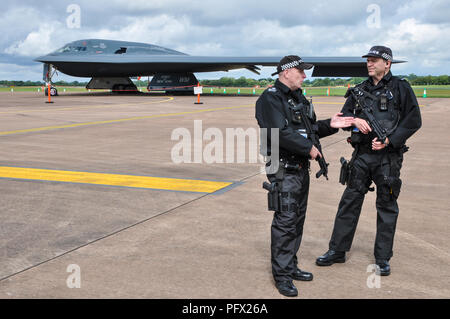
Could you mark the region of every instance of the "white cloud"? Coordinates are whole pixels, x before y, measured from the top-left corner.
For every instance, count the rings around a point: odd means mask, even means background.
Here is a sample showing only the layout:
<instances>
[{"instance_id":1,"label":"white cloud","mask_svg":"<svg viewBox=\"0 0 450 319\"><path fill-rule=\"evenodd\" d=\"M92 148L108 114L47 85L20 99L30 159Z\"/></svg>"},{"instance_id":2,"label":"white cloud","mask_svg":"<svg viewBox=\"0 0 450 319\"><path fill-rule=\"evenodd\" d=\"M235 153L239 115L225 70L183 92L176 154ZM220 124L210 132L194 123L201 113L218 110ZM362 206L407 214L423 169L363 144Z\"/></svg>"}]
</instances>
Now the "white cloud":
<instances>
[{"instance_id":1,"label":"white cloud","mask_svg":"<svg viewBox=\"0 0 450 319\"><path fill-rule=\"evenodd\" d=\"M39 30L30 32L27 36L23 41L18 41L4 50L5 53L16 55L29 56L36 55L40 55L48 53L48 48L52 46L52 36L57 28L61 26L57 22L53 24L54 25L46 23L39 26Z\"/></svg>"},{"instance_id":2,"label":"white cloud","mask_svg":"<svg viewBox=\"0 0 450 319\"><path fill-rule=\"evenodd\" d=\"M419 23L416 19L413 18L402 21L389 32L385 43L393 48L394 52L394 57L404 58L414 63L415 66L424 70L430 68L438 71L439 69L444 72L449 72L448 65L443 65L444 61L449 59L450 46L450 42L444 40L445 36L450 34L450 24L435 24Z\"/></svg>"},{"instance_id":3,"label":"white cloud","mask_svg":"<svg viewBox=\"0 0 450 319\"><path fill-rule=\"evenodd\" d=\"M81 29L69 29L66 24L66 3L47 1L43 9L30 1L22 2L22 6L6 6L0 17L0 29L7 30L0 35L0 52L16 56L27 56L34 57L51 52L71 41L88 38L100 38L152 43L194 55L277 56L296 54L303 56L361 56L374 44L388 45L393 49L394 57L409 60L404 64L395 66L394 71L406 73L427 74L450 73L450 44L447 40L450 29L450 24L442 19L442 15L449 11L450 5L447 1L434 0L412 1L401 0L397 2L382 0L377 1L381 10L381 29L369 29L366 23L367 15L366 8L373 0L357 2L346 0L338 2L321 2L306 0L299 3L287 0L280 0L275 5L254 0L217 2L171 0L137 1L90 1L78 0L81 10ZM257 76L247 71L241 71L246 76ZM431 8L438 8L441 13L431 12Z\"/></svg>"},{"instance_id":4,"label":"white cloud","mask_svg":"<svg viewBox=\"0 0 450 319\"><path fill-rule=\"evenodd\" d=\"M29 80L38 81L42 80L42 65L38 64L31 66L25 66L14 64L0 63L0 80Z\"/></svg>"},{"instance_id":5,"label":"white cloud","mask_svg":"<svg viewBox=\"0 0 450 319\"><path fill-rule=\"evenodd\" d=\"M0 12L0 30L3 30L0 33L0 47L5 45L6 43L17 40L25 36L30 32L30 28L37 27L43 20L38 10L31 7L18 6L10 9Z\"/></svg>"}]
</instances>

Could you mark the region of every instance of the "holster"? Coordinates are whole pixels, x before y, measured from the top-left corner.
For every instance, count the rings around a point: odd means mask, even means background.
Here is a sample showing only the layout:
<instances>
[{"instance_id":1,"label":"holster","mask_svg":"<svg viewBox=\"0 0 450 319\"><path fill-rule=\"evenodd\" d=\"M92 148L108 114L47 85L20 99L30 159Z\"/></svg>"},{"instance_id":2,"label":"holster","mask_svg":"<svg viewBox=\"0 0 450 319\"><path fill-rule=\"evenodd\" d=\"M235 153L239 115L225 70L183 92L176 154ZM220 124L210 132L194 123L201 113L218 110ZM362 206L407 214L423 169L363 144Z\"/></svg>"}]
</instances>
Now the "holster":
<instances>
[{"instance_id":1,"label":"holster","mask_svg":"<svg viewBox=\"0 0 450 319\"><path fill-rule=\"evenodd\" d=\"M280 211L281 205L281 197L280 199L281 194L279 190L279 183L277 182L272 183L264 182L263 182L263 188L267 190L268 190L268 210L271 211Z\"/></svg>"},{"instance_id":2,"label":"holster","mask_svg":"<svg viewBox=\"0 0 450 319\"><path fill-rule=\"evenodd\" d=\"M341 166L340 174L339 178L339 182L343 185L347 184L349 179L350 173L350 171L349 162L343 157L340 158Z\"/></svg>"}]
</instances>

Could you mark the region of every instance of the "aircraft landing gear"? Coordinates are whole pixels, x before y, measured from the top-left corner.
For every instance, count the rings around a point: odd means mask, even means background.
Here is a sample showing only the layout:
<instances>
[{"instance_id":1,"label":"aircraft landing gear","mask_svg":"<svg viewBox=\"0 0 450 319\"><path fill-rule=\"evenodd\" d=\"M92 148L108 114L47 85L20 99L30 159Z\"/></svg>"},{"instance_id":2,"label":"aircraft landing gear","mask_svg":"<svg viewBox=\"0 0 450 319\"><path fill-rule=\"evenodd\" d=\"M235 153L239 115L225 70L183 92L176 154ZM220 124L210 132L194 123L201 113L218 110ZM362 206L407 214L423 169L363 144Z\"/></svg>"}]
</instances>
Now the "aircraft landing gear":
<instances>
[{"instance_id":1,"label":"aircraft landing gear","mask_svg":"<svg viewBox=\"0 0 450 319\"><path fill-rule=\"evenodd\" d=\"M86 87L86 89L108 89L115 93L119 94L128 93L134 93L139 92L135 84L131 80L130 78L126 77L93 77L89 82Z\"/></svg>"},{"instance_id":2,"label":"aircraft landing gear","mask_svg":"<svg viewBox=\"0 0 450 319\"><path fill-rule=\"evenodd\" d=\"M50 84L50 96L57 96L58 92L56 88L52 85L52 76L56 73L56 69L50 64L45 63L43 66L43 79L45 82L44 96L48 96L48 87Z\"/></svg>"},{"instance_id":3,"label":"aircraft landing gear","mask_svg":"<svg viewBox=\"0 0 450 319\"><path fill-rule=\"evenodd\" d=\"M152 79L148 86L148 90L151 91L155 90L157 91L161 90L166 92L166 94L177 95L193 95L193 87L198 85L198 81L193 73L157 73Z\"/></svg>"},{"instance_id":4,"label":"aircraft landing gear","mask_svg":"<svg viewBox=\"0 0 450 319\"><path fill-rule=\"evenodd\" d=\"M114 86L113 84L112 92L120 94L127 93L134 93L138 92L137 88L133 83L133 85L115 84Z\"/></svg>"},{"instance_id":5,"label":"aircraft landing gear","mask_svg":"<svg viewBox=\"0 0 450 319\"><path fill-rule=\"evenodd\" d=\"M50 91L50 95L53 96L58 96L58 92L56 88L52 86L51 85ZM45 92L45 96L48 96L48 86L46 86L45 89L44 94Z\"/></svg>"}]
</instances>

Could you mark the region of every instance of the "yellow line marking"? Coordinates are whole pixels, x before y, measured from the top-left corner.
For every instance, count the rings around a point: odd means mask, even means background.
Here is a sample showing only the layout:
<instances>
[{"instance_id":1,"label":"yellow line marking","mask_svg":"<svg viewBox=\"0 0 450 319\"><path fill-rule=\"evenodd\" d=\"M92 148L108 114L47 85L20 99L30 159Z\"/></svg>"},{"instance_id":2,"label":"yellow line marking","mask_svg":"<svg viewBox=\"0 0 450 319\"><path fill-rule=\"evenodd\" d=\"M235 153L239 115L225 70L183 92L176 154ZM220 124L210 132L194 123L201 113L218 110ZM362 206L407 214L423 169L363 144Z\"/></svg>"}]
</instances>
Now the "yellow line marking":
<instances>
[{"instance_id":1,"label":"yellow line marking","mask_svg":"<svg viewBox=\"0 0 450 319\"><path fill-rule=\"evenodd\" d=\"M160 114L145 116L134 117L121 119L109 120L89 122L72 124L51 126L35 128L7 131L0 132L0 136L15 134L20 133L24 133L44 131L57 129L78 127L83 126L95 125L102 124L117 123L136 120L175 116L181 115L201 113L205 112L223 110L241 108L247 107L254 106L253 104L250 105L245 105L226 107L214 108L183 112L173 113Z\"/></svg>"},{"instance_id":2,"label":"yellow line marking","mask_svg":"<svg viewBox=\"0 0 450 319\"><path fill-rule=\"evenodd\" d=\"M114 107L129 106L130 104L134 106L147 105L157 103L162 103L174 100L174 97L168 97L167 99L163 100L153 101L149 101L141 103L132 103L112 104L108 104L83 106L67 107L63 108L43 109L24 110L10 111L6 111L0 112L0 114L13 114L22 113L37 112L52 111L71 110L84 109L99 108Z\"/></svg>"},{"instance_id":3,"label":"yellow line marking","mask_svg":"<svg viewBox=\"0 0 450 319\"><path fill-rule=\"evenodd\" d=\"M169 178L142 176L84 172L56 170L0 166L0 178L6 178L51 181L90 184L139 188L143 188L163 190L183 191L207 193L211 193L233 184L230 182L219 182L198 180Z\"/></svg>"}]
</instances>

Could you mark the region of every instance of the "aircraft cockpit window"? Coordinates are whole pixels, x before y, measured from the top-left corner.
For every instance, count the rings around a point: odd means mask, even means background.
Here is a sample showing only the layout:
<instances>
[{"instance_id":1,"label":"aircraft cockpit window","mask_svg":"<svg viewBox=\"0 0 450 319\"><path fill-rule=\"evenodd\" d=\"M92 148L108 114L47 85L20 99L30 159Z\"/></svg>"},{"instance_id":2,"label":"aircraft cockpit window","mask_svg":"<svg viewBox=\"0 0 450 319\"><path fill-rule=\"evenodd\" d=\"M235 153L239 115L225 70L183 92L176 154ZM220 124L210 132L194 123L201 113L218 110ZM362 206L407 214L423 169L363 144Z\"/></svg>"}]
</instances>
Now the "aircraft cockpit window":
<instances>
[{"instance_id":1,"label":"aircraft cockpit window","mask_svg":"<svg viewBox=\"0 0 450 319\"><path fill-rule=\"evenodd\" d=\"M151 49L155 51L155 53L164 53L162 54L167 53L165 54L170 53L172 52L172 50L168 50L164 48L159 47L155 47Z\"/></svg>"},{"instance_id":2,"label":"aircraft cockpit window","mask_svg":"<svg viewBox=\"0 0 450 319\"><path fill-rule=\"evenodd\" d=\"M178 54L180 55L184 54L177 51L170 49L165 48L156 46L154 46L150 49L152 50L152 54L159 54L163 55L168 54Z\"/></svg>"},{"instance_id":3,"label":"aircraft cockpit window","mask_svg":"<svg viewBox=\"0 0 450 319\"><path fill-rule=\"evenodd\" d=\"M80 52L85 51L87 50L86 46L65 46L57 51L58 53L73 52Z\"/></svg>"},{"instance_id":4,"label":"aircraft cockpit window","mask_svg":"<svg viewBox=\"0 0 450 319\"><path fill-rule=\"evenodd\" d=\"M127 49L126 47L119 47L121 48L117 50L113 53L117 54L121 54L126 53Z\"/></svg>"}]
</instances>

